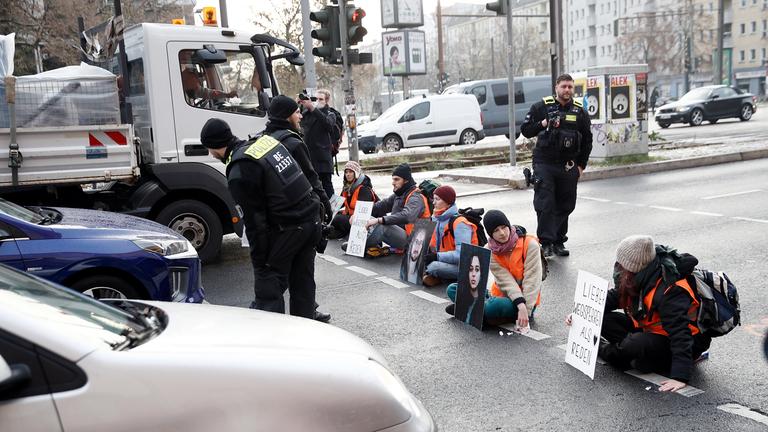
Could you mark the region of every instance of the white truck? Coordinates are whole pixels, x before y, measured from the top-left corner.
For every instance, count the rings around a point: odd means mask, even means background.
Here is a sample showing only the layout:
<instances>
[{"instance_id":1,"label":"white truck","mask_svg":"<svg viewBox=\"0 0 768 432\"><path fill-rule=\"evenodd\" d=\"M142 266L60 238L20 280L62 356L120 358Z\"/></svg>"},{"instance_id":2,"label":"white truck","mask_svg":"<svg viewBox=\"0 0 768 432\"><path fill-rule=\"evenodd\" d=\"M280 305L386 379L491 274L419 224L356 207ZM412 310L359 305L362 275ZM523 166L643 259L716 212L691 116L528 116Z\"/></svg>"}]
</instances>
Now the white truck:
<instances>
[{"instance_id":1,"label":"white truck","mask_svg":"<svg viewBox=\"0 0 768 432\"><path fill-rule=\"evenodd\" d=\"M199 138L201 128L209 118L218 117L228 122L234 134L243 139L262 130L266 122L266 110L270 100L278 91L271 64L280 57L297 66L304 63L295 47L266 35L252 35L233 29L144 23L127 28L124 37L127 72L111 76L108 87L97 73L51 78L46 75L6 80L0 87L0 147L9 151L0 151L0 197L24 205L51 205L100 209L121 212L151 219L167 225L184 235L197 249L204 262L218 257L223 234L234 232L241 236L242 222L227 188L223 164L209 157ZM105 68L120 72L114 58ZM277 47L286 48L277 54Z\"/></svg>"}]
</instances>

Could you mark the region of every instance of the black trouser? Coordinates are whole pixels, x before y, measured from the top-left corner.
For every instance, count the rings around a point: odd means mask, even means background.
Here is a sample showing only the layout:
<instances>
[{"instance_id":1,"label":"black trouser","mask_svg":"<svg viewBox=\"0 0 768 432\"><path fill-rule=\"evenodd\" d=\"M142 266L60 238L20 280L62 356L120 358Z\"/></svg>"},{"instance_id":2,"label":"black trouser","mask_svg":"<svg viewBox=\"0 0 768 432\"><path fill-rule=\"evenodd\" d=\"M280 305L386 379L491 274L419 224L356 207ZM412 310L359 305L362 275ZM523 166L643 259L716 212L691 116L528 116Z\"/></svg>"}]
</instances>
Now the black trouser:
<instances>
[{"instance_id":1,"label":"black trouser","mask_svg":"<svg viewBox=\"0 0 768 432\"><path fill-rule=\"evenodd\" d=\"M334 191L332 181L332 173L318 173L318 176L322 184L324 190L329 200L331 196L334 195Z\"/></svg>"},{"instance_id":2,"label":"black trouser","mask_svg":"<svg viewBox=\"0 0 768 432\"><path fill-rule=\"evenodd\" d=\"M569 170L565 170L565 163L537 163L533 165L535 175L541 180L534 188L534 205L537 215L537 235L542 245L562 243L567 242L568 218L575 208L578 177L578 166L574 166Z\"/></svg>"},{"instance_id":3,"label":"black trouser","mask_svg":"<svg viewBox=\"0 0 768 432\"><path fill-rule=\"evenodd\" d=\"M599 352L602 359L615 366L624 369L634 368L644 373L654 372L666 375L670 369L672 356L668 337L663 335L645 332L635 328L631 320L626 314L614 311L606 313L603 318L601 333L610 343L609 345L601 345ZM692 359L697 359L702 353L708 349L711 339L700 334L693 336Z\"/></svg>"},{"instance_id":4,"label":"black trouser","mask_svg":"<svg viewBox=\"0 0 768 432\"><path fill-rule=\"evenodd\" d=\"M290 314L312 319L316 308L314 272L315 247L320 238L321 230L319 223L313 222L308 222L303 224L286 227L272 227L269 234L269 251L266 265L254 267L254 286L255 300L251 303L251 308L280 313L285 313L284 293L288 288L290 295Z\"/></svg>"},{"instance_id":5,"label":"black trouser","mask_svg":"<svg viewBox=\"0 0 768 432\"><path fill-rule=\"evenodd\" d=\"M344 237L348 235L351 229L350 216L340 213L336 214L331 222L331 226L335 229L335 238L340 238Z\"/></svg>"}]
</instances>

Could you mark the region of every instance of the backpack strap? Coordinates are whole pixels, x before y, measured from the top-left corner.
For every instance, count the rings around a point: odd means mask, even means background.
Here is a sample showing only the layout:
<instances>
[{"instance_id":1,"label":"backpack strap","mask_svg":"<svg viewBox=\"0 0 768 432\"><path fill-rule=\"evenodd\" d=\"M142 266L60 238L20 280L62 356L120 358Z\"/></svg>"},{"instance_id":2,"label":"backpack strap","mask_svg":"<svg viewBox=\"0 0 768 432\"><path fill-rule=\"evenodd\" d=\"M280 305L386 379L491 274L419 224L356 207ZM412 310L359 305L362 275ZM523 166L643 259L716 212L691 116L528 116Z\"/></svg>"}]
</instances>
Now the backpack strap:
<instances>
[{"instance_id":1,"label":"backpack strap","mask_svg":"<svg viewBox=\"0 0 768 432\"><path fill-rule=\"evenodd\" d=\"M295 132L288 129L283 129L281 130L276 131L272 134L269 135L273 137L273 138L280 142L292 135L294 135L298 138L301 139L299 135Z\"/></svg>"}]
</instances>

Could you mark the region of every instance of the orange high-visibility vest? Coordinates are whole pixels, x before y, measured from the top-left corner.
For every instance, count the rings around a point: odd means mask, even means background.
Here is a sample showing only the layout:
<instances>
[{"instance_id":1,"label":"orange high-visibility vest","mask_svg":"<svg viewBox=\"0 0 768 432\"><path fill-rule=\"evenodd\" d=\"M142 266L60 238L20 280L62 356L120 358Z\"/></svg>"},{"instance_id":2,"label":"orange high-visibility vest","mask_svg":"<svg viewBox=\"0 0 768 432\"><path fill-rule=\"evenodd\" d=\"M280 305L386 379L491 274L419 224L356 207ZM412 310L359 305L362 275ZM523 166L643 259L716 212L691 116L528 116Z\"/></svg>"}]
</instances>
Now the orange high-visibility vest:
<instances>
[{"instance_id":1,"label":"orange high-visibility vest","mask_svg":"<svg viewBox=\"0 0 768 432\"><path fill-rule=\"evenodd\" d=\"M646 332L668 336L668 334L663 328L660 316L656 308L654 308L651 313L638 322L630 315L636 328L639 328ZM691 287L685 279L681 279L674 284L684 289L693 300L687 314L689 321L688 325L692 335L698 334L699 330L696 322L698 309L700 304L696 297ZM648 292L642 300L647 311L651 309L653 298L663 279L659 279L653 289ZM671 286L664 289L664 295L673 287Z\"/></svg>"},{"instance_id":2,"label":"orange high-visibility vest","mask_svg":"<svg viewBox=\"0 0 768 432\"><path fill-rule=\"evenodd\" d=\"M515 247L511 253L502 255L492 254L492 256L499 264L510 272L510 273L519 284L522 285L524 274L524 265L529 243L533 236L526 235L524 238L519 238ZM506 297L506 295L498 286L496 282L494 282L491 289L491 295L495 297ZM541 292L539 292L534 306L539 306L541 299Z\"/></svg>"},{"instance_id":3,"label":"orange high-visibility vest","mask_svg":"<svg viewBox=\"0 0 768 432\"><path fill-rule=\"evenodd\" d=\"M441 244L438 250L436 246L436 235L433 235L430 244L431 249L439 252L443 252L456 250L455 236L451 235L451 231L447 222L443 227L443 233L441 239ZM453 226L453 230L454 234L459 223L464 223L470 226L472 230L471 244L478 245L479 243L477 235L477 226L474 224L469 222L466 217L460 215L454 219Z\"/></svg>"},{"instance_id":4,"label":"orange high-visibility vest","mask_svg":"<svg viewBox=\"0 0 768 432\"><path fill-rule=\"evenodd\" d=\"M354 210L361 190L364 185L362 184L357 186L352 194L351 199L347 199L349 195L346 191L342 191L341 196L345 198L344 203L344 209L342 210L342 214L350 216L354 214ZM373 199L375 203L378 199L372 188L371 192Z\"/></svg>"},{"instance_id":5,"label":"orange high-visibility vest","mask_svg":"<svg viewBox=\"0 0 768 432\"><path fill-rule=\"evenodd\" d=\"M418 192L421 196L424 203L424 209L422 213L419 217L419 219L429 219L431 216L427 199L418 189L419 188L414 188L406 197L404 204L405 205L413 194ZM413 223L405 224L405 230L407 235L410 235L413 230Z\"/></svg>"}]
</instances>

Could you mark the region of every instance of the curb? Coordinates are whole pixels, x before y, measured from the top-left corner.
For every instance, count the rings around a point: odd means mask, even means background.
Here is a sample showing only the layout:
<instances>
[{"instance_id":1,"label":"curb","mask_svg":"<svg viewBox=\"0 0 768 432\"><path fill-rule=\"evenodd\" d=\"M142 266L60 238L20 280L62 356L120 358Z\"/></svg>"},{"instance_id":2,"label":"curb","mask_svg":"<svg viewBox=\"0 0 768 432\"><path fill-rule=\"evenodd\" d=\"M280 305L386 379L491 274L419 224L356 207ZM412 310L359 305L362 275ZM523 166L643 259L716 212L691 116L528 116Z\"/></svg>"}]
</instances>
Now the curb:
<instances>
[{"instance_id":1,"label":"curb","mask_svg":"<svg viewBox=\"0 0 768 432\"><path fill-rule=\"evenodd\" d=\"M726 163L768 158L768 149L759 149L746 151L682 159L644 163L584 172L580 181L588 181L645 174L714 165ZM439 174L437 178L450 178L456 180L465 180L470 182L505 186L515 189L526 189L525 178L513 178L485 177L477 175L464 175L447 172Z\"/></svg>"}]
</instances>

